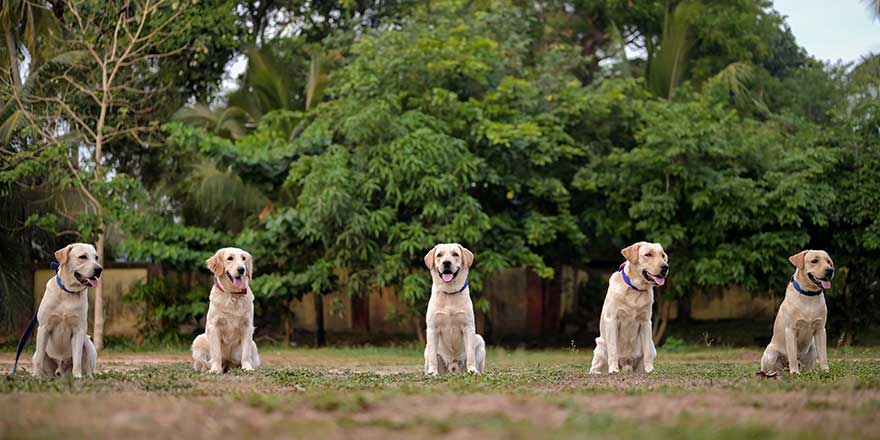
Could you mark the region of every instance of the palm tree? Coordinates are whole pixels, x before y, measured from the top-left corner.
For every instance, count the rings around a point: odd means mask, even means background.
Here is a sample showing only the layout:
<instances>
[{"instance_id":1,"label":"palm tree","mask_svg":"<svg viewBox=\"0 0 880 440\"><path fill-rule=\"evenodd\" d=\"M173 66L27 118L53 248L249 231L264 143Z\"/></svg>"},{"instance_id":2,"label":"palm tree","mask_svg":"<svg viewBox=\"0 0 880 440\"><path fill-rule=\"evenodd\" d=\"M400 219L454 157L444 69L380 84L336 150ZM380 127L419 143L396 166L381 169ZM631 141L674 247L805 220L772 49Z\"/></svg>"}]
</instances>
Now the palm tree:
<instances>
[{"instance_id":1,"label":"palm tree","mask_svg":"<svg viewBox=\"0 0 880 440\"><path fill-rule=\"evenodd\" d=\"M291 109L291 103L296 101L293 95L298 92L292 75L284 71L279 60L267 49L248 49L248 67L241 81L240 87L227 96L225 106L213 108L207 104L199 103L180 109L175 115L175 119L194 125L203 127L209 131L231 139L239 138L257 126L263 115L276 110L310 110L321 101L329 76L327 72L331 60L323 50L313 50L311 57L308 76L303 91L305 98L304 109Z\"/></svg>"},{"instance_id":2,"label":"palm tree","mask_svg":"<svg viewBox=\"0 0 880 440\"><path fill-rule=\"evenodd\" d=\"M662 33L658 46L654 48L649 46L646 79L648 87L655 95L668 99L673 96L676 88L684 81L689 59L689 53L695 43L691 30L691 21L695 14L699 13L700 5L695 2L687 0L672 8L667 7Z\"/></svg>"},{"instance_id":3,"label":"palm tree","mask_svg":"<svg viewBox=\"0 0 880 440\"><path fill-rule=\"evenodd\" d=\"M51 38L59 33L58 21L49 3L32 0L4 0L0 5L0 30L3 34L4 43L2 47L5 56L0 58L0 68L9 72L14 90L19 92L22 88L20 60L25 49L30 57L30 69L40 66L47 57L49 45L40 44L42 39Z\"/></svg>"}]
</instances>

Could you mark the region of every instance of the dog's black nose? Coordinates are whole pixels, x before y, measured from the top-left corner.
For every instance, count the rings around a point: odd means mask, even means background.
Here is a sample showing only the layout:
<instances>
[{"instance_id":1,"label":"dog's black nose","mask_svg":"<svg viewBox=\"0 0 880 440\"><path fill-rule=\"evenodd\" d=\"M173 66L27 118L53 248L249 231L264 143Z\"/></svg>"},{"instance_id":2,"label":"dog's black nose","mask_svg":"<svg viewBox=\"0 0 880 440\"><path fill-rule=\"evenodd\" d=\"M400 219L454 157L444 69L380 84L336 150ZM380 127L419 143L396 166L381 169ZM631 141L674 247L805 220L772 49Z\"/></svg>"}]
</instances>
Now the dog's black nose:
<instances>
[{"instance_id":1,"label":"dog's black nose","mask_svg":"<svg viewBox=\"0 0 880 440\"><path fill-rule=\"evenodd\" d=\"M443 266L444 268L448 268L451 267L451 261L443 261Z\"/></svg>"},{"instance_id":2,"label":"dog's black nose","mask_svg":"<svg viewBox=\"0 0 880 440\"><path fill-rule=\"evenodd\" d=\"M96 278L101 276L103 269L101 266L97 266L94 270L94 275Z\"/></svg>"},{"instance_id":3,"label":"dog's black nose","mask_svg":"<svg viewBox=\"0 0 880 440\"><path fill-rule=\"evenodd\" d=\"M666 264L662 264L664 265L661 265L661 275L665 276L664 277L668 274L669 268L670 267Z\"/></svg>"},{"instance_id":4,"label":"dog's black nose","mask_svg":"<svg viewBox=\"0 0 880 440\"><path fill-rule=\"evenodd\" d=\"M245 272L245 268L241 266L239 266L237 270L237 271L239 275L243 275Z\"/></svg>"},{"instance_id":5,"label":"dog's black nose","mask_svg":"<svg viewBox=\"0 0 880 440\"><path fill-rule=\"evenodd\" d=\"M834 273L834 268L827 268L825 271L825 277L826 279L832 277Z\"/></svg>"}]
</instances>

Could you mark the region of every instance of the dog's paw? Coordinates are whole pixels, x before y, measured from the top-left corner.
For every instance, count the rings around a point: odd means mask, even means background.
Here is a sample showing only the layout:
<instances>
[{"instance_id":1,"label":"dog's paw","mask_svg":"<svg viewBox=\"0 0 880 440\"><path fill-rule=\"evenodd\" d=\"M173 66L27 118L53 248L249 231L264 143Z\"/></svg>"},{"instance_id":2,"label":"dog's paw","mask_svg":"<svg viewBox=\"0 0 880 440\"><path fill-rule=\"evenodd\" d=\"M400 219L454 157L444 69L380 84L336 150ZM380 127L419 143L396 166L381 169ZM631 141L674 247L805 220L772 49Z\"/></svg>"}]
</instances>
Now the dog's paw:
<instances>
[{"instance_id":1,"label":"dog's paw","mask_svg":"<svg viewBox=\"0 0 880 440\"><path fill-rule=\"evenodd\" d=\"M438 376L438 372L436 368L429 368L426 372L425 374L429 376Z\"/></svg>"},{"instance_id":2,"label":"dog's paw","mask_svg":"<svg viewBox=\"0 0 880 440\"><path fill-rule=\"evenodd\" d=\"M789 373L792 375L800 375L800 371L795 369L791 369Z\"/></svg>"},{"instance_id":3,"label":"dog's paw","mask_svg":"<svg viewBox=\"0 0 880 440\"><path fill-rule=\"evenodd\" d=\"M249 362L243 362L242 365L242 370L247 371L254 371L254 369L253 365Z\"/></svg>"},{"instance_id":4,"label":"dog's paw","mask_svg":"<svg viewBox=\"0 0 880 440\"><path fill-rule=\"evenodd\" d=\"M603 373L598 369L591 369L589 372L589 374L594 375L600 375Z\"/></svg>"},{"instance_id":5,"label":"dog's paw","mask_svg":"<svg viewBox=\"0 0 880 440\"><path fill-rule=\"evenodd\" d=\"M209 372L213 374L222 374L223 372L222 366L216 365L215 365L210 368Z\"/></svg>"},{"instance_id":6,"label":"dog's paw","mask_svg":"<svg viewBox=\"0 0 880 440\"><path fill-rule=\"evenodd\" d=\"M474 367L470 367L472 368L468 368L468 373L476 375L480 375L480 372Z\"/></svg>"},{"instance_id":7,"label":"dog's paw","mask_svg":"<svg viewBox=\"0 0 880 440\"><path fill-rule=\"evenodd\" d=\"M651 364L646 364L644 368L645 373L652 373L654 370L654 366Z\"/></svg>"}]
</instances>

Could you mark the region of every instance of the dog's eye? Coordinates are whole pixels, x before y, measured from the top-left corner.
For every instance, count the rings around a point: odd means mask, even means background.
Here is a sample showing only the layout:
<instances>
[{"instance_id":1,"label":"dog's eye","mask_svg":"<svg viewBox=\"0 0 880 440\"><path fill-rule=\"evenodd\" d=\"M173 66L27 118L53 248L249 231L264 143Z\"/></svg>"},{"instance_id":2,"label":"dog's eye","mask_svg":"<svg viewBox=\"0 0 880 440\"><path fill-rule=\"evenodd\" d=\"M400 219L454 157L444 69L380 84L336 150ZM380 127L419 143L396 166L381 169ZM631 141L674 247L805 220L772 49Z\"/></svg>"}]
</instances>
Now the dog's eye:
<instances>
[{"instance_id":1,"label":"dog's eye","mask_svg":"<svg viewBox=\"0 0 880 440\"><path fill-rule=\"evenodd\" d=\"M646 253L645 256L648 257L653 257L653 253L649 252L650 253Z\"/></svg>"},{"instance_id":2,"label":"dog's eye","mask_svg":"<svg viewBox=\"0 0 880 440\"><path fill-rule=\"evenodd\" d=\"M437 257L442 257L444 254L441 252L437 254Z\"/></svg>"},{"instance_id":3,"label":"dog's eye","mask_svg":"<svg viewBox=\"0 0 880 440\"><path fill-rule=\"evenodd\" d=\"M813 264L818 263L818 259L814 259L811 261Z\"/></svg>"},{"instance_id":4,"label":"dog's eye","mask_svg":"<svg viewBox=\"0 0 880 440\"><path fill-rule=\"evenodd\" d=\"M79 259L83 260L89 258L85 255L82 255L78 257Z\"/></svg>"},{"instance_id":5,"label":"dog's eye","mask_svg":"<svg viewBox=\"0 0 880 440\"><path fill-rule=\"evenodd\" d=\"M242 256L242 259L243 261L247 259L246 258L245 256Z\"/></svg>"},{"instance_id":6,"label":"dog's eye","mask_svg":"<svg viewBox=\"0 0 880 440\"><path fill-rule=\"evenodd\" d=\"M229 261L233 261L233 257L231 256L230 256L226 259Z\"/></svg>"},{"instance_id":7,"label":"dog's eye","mask_svg":"<svg viewBox=\"0 0 880 440\"><path fill-rule=\"evenodd\" d=\"M454 252L452 254L453 257L458 257L459 255L458 253Z\"/></svg>"}]
</instances>

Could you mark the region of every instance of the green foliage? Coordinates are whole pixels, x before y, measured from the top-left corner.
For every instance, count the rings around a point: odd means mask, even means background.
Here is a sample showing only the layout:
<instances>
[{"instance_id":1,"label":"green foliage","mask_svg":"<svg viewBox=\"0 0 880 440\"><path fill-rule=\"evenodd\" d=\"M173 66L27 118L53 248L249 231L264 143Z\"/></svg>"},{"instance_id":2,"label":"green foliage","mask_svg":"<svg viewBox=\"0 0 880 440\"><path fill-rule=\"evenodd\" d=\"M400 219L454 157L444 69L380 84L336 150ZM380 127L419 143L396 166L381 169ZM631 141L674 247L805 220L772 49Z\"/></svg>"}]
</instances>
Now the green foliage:
<instances>
[{"instance_id":1,"label":"green foliage","mask_svg":"<svg viewBox=\"0 0 880 440\"><path fill-rule=\"evenodd\" d=\"M141 315L138 320L139 324L139 333L144 337L155 340L177 340L182 335L186 341L193 335L183 335L179 333L182 326L188 326L192 331L197 329L199 320L207 314L209 285L191 287L172 277L164 277L133 285L124 296L124 300L137 305L137 309L141 311Z\"/></svg>"}]
</instances>

